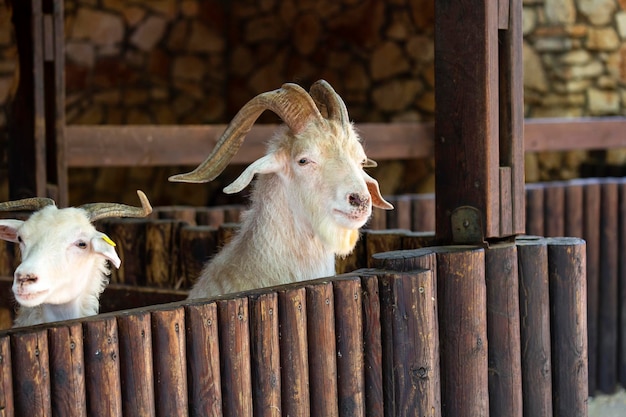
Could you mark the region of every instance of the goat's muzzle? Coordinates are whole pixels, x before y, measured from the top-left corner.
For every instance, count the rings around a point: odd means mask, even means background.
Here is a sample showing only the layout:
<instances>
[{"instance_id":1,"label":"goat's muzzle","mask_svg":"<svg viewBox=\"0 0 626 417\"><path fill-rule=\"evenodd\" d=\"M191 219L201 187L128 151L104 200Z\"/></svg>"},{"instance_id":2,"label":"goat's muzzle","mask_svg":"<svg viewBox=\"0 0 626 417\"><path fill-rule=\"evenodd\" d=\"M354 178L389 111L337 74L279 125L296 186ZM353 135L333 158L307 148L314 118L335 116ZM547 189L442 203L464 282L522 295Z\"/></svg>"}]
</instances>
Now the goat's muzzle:
<instances>
[{"instance_id":1,"label":"goat's muzzle","mask_svg":"<svg viewBox=\"0 0 626 417\"><path fill-rule=\"evenodd\" d=\"M15 276L16 283L21 286L32 284L36 283L38 280L38 276L34 274L23 274L17 273Z\"/></svg>"},{"instance_id":2,"label":"goat's muzzle","mask_svg":"<svg viewBox=\"0 0 626 417\"><path fill-rule=\"evenodd\" d=\"M355 207L361 209L366 209L370 204L370 196L366 194L358 193L350 193L348 196L348 201L350 205L350 206Z\"/></svg>"}]
</instances>

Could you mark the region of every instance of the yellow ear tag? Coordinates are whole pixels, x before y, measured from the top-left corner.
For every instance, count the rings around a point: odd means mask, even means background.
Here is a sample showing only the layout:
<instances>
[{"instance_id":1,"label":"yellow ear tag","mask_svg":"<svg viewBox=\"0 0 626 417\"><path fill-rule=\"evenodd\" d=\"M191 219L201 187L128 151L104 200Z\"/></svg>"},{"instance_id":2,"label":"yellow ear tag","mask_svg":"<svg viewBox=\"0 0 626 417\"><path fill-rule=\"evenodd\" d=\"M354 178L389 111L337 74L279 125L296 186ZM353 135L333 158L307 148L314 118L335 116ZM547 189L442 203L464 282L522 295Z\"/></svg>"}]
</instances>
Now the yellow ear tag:
<instances>
[{"instance_id":1,"label":"yellow ear tag","mask_svg":"<svg viewBox=\"0 0 626 417\"><path fill-rule=\"evenodd\" d=\"M102 239L108 244L114 247L116 246L115 242L110 239L107 235L103 235Z\"/></svg>"}]
</instances>

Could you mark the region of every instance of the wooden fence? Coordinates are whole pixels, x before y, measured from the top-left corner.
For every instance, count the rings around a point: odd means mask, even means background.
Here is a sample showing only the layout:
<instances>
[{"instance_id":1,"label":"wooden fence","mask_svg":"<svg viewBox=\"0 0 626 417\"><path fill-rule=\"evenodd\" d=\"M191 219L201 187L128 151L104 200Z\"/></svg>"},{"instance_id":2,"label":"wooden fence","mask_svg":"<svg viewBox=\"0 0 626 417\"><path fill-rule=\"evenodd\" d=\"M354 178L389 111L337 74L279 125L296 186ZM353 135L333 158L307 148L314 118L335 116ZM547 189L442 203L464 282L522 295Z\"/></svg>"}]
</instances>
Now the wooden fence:
<instances>
[{"instance_id":1,"label":"wooden fence","mask_svg":"<svg viewBox=\"0 0 626 417\"><path fill-rule=\"evenodd\" d=\"M584 240L570 238L552 239L533 238L491 247L435 247L375 254L372 267L329 278L209 300L173 303L100 315L91 318L0 332L0 414L4 416L269 416L488 416L587 416L587 359Z\"/></svg>"}]
</instances>

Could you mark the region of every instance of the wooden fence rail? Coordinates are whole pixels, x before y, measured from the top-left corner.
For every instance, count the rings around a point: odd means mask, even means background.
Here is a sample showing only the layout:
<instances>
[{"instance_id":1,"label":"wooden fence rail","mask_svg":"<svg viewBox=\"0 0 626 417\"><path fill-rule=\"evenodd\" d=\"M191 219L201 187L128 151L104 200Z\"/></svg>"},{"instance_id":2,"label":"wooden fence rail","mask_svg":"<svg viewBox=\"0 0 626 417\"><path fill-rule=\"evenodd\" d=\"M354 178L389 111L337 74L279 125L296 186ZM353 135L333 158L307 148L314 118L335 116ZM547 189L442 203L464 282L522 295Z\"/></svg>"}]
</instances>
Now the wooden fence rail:
<instances>
[{"instance_id":1,"label":"wooden fence rail","mask_svg":"<svg viewBox=\"0 0 626 417\"><path fill-rule=\"evenodd\" d=\"M89 318L0 332L0 413L4 416L170 416L174 415L273 416L285 415L364 416L428 416L522 415L523 410L541 410L541 416L585 416L587 399L584 276L584 240L569 238L533 238L486 249L478 247L435 247L380 253L373 256L374 267L324 279L205 300L184 301L100 315Z\"/></svg>"}]
</instances>

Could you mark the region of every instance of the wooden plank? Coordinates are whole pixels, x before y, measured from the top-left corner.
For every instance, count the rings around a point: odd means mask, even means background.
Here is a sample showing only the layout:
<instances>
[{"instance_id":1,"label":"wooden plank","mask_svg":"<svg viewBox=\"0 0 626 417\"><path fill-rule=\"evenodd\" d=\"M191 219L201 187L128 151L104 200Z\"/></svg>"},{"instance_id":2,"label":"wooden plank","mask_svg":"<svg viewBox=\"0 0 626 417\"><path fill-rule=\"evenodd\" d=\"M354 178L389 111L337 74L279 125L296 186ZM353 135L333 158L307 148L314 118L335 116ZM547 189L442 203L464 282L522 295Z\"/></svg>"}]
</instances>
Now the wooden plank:
<instances>
[{"instance_id":1,"label":"wooden plank","mask_svg":"<svg viewBox=\"0 0 626 417\"><path fill-rule=\"evenodd\" d=\"M618 335L619 331L618 322L619 301L618 272L619 245L618 226L618 183L613 180L606 180L601 184L600 247L601 258L600 263L598 326L598 383L597 388L602 392L608 394L614 393L617 387L618 355Z\"/></svg>"},{"instance_id":2,"label":"wooden plank","mask_svg":"<svg viewBox=\"0 0 626 417\"><path fill-rule=\"evenodd\" d=\"M214 125L197 125L175 126L160 125L138 126L87 126L71 125L66 127L67 155L67 163L69 167L112 166L146 166L197 165L207 157L226 127L225 123ZM433 123L364 123L356 126L370 156L380 159L403 158L418 158L430 156L433 152L432 134L433 130ZM266 142L276 129L277 124L254 125L246 138L246 142L232 160L232 164L249 164L264 154Z\"/></svg>"},{"instance_id":3,"label":"wooden plank","mask_svg":"<svg viewBox=\"0 0 626 417\"><path fill-rule=\"evenodd\" d=\"M159 219L163 219L178 220L189 224L190 225L196 225L196 208L192 206L182 206L174 205L172 206L160 206L154 209L152 215Z\"/></svg>"},{"instance_id":4,"label":"wooden plank","mask_svg":"<svg viewBox=\"0 0 626 417\"><path fill-rule=\"evenodd\" d=\"M484 250L467 247L463 249L448 247L437 253L437 285L441 356L441 403L448 416L468 416L489 415L488 395L488 367L487 324Z\"/></svg>"},{"instance_id":5,"label":"wooden plank","mask_svg":"<svg viewBox=\"0 0 626 417\"><path fill-rule=\"evenodd\" d=\"M364 341L363 336L362 293L360 277L355 277L348 279L334 281L332 287L334 298L336 340L337 376L336 382L337 388L335 392L338 398L339 416L365 416L365 369L363 346ZM312 415L328 415L314 413L312 407Z\"/></svg>"},{"instance_id":6,"label":"wooden plank","mask_svg":"<svg viewBox=\"0 0 626 417\"><path fill-rule=\"evenodd\" d=\"M306 285L306 298L307 318L312 316L313 320L307 320L307 327L309 374L309 386L312 416L339 416L339 409L341 402L341 396L338 397L338 386L341 391L342 384L350 384L340 378L345 376L338 372L338 361L340 365L345 353L340 343L342 335L340 325L342 319L341 312L335 313L336 306L340 311L339 300L335 301L335 296L333 292L333 284L328 281L314 285ZM355 405L355 415L360 415L356 412L359 405ZM341 280L338 285L346 285ZM337 326L337 335L334 333Z\"/></svg>"},{"instance_id":7,"label":"wooden plank","mask_svg":"<svg viewBox=\"0 0 626 417\"><path fill-rule=\"evenodd\" d=\"M435 192L437 196L436 209L436 235L443 242L453 242L451 217L457 208L464 206L474 207L480 214L480 224L471 224L484 238L499 237L499 185L498 89L493 87L498 83L497 55L498 51L497 2L484 0L470 4L460 1L435 2L435 74L437 110L435 116Z\"/></svg>"},{"instance_id":8,"label":"wooden plank","mask_svg":"<svg viewBox=\"0 0 626 417\"><path fill-rule=\"evenodd\" d=\"M109 284L104 291L100 299L100 312L104 313L116 311L150 306L184 300L188 295L187 291L124 285L114 284Z\"/></svg>"},{"instance_id":9,"label":"wooden plank","mask_svg":"<svg viewBox=\"0 0 626 417\"><path fill-rule=\"evenodd\" d=\"M596 391L598 374L599 304L600 258L600 239L601 187L598 180L590 180L584 187L584 202L583 237L587 243L586 252L587 260L586 264L587 308L587 326L589 359L588 364L589 393L593 395Z\"/></svg>"},{"instance_id":10,"label":"wooden plank","mask_svg":"<svg viewBox=\"0 0 626 417\"><path fill-rule=\"evenodd\" d=\"M188 415L187 369L186 356L184 308L181 306L156 310L151 312L154 358L165 358L165 360L154 360L155 398L158 402L156 409L156 415L160 417L167 417L175 415Z\"/></svg>"},{"instance_id":11,"label":"wooden plank","mask_svg":"<svg viewBox=\"0 0 626 417\"><path fill-rule=\"evenodd\" d=\"M623 133L626 128L626 117L602 117L586 118L548 118L526 119L524 127L525 151L557 151L591 149L606 149L624 147Z\"/></svg>"},{"instance_id":12,"label":"wooden plank","mask_svg":"<svg viewBox=\"0 0 626 417\"><path fill-rule=\"evenodd\" d=\"M227 417L252 417L253 406L250 355L250 337L248 329L249 323L248 303L247 298L222 299L217 301L218 313L221 367L223 415Z\"/></svg>"},{"instance_id":13,"label":"wooden plank","mask_svg":"<svg viewBox=\"0 0 626 417\"><path fill-rule=\"evenodd\" d=\"M153 354L150 312L146 311L137 311L120 314L117 318L120 353L120 369L123 404L122 403L123 415L128 417L155 416L156 412L154 384Z\"/></svg>"},{"instance_id":14,"label":"wooden plank","mask_svg":"<svg viewBox=\"0 0 626 417\"><path fill-rule=\"evenodd\" d=\"M52 416L48 347L47 333L45 329L13 334L11 338L11 356L14 384L13 388L15 411L15 416L40 416L45 417Z\"/></svg>"},{"instance_id":15,"label":"wooden plank","mask_svg":"<svg viewBox=\"0 0 626 417\"><path fill-rule=\"evenodd\" d=\"M280 336L281 366L282 410L283 415L290 415L306 417L310 416L309 371L307 348L307 325L305 288L295 288L278 291L280 316L279 323L281 331Z\"/></svg>"},{"instance_id":16,"label":"wooden plank","mask_svg":"<svg viewBox=\"0 0 626 417\"><path fill-rule=\"evenodd\" d=\"M548 260L551 314L553 385L553 409L555 417L587 417L588 383L588 375L586 326L587 322L586 311L585 254L585 241L578 238L561 238L548 240Z\"/></svg>"},{"instance_id":17,"label":"wooden plank","mask_svg":"<svg viewBox=\"0 0 626 417\"><path fill-rule=\"evenodd\" d=\"M622 178L618 184L619 192L619 225L619 242L618 253L622 254L626 254L626 180ZM619 308L619 329L626 329L626 256L619 256L619 292L618 296L620 301ZM621 330L619 333L619 345L618 356L619 360L618 367L618 381L622 386L626 386L626 331Z\"/></svg>"},{"instance_id":18,"label":"wooden plank","mask_svg":"<svg viewBox=\"0 0 626 417\"><path fill-rule=\"evenodd\" d=\"M544 187L542 183L526 184L526 234L533 236L544 236L545 230L544 205Z\"/></svg>"},{"instance_id":19,"label":"wooden plank","mask_svg":"<svg viewBox=\"0 0 626 417\"><path fill-rule=\"evenodd\" d=\"M552 182L550 183L544 183L545 202L544 207L544 219L545 237L561 237L565 236L565 185L561 182Z\"/></svg>"},{"instance_id":20,"label":"wooden plank","mask_svg":"<svg viewBox=\"0 0 626 417\"><path fill-rule=\"evenodd\" d=\"M510 167L499 167L499 204L500 216L499 232L501 237L509 236L513 235L514 214L512 196L512 178L511 176L512 172Z\"/></svg>"},{"instance_id":21,"label":"wooden plank","mask_svg":"<svg viewBox=\"0 0 626 417\"><path fill-rule=\"evenodd\" d=\"M85 371L88 406L87 415L91 417L114 417L122 415L122 404L118 336L116 319L112 317L97 317L83 322Z\"/></svg>"},{"instance_id":22,"label":"wooden plank","mask_svg":"<svg viewBox=\"0 0 626 417\"><path fill-rule=\"evenodd\" d=\"M216 303L208 303L204 302L185 305L186 329L187 363L189 398L189 413L190 417L222 416L222 396L221 381L217 307Z\"/></svg>"},{"instance_id":23,"label":"wooden plank","mask_svg":"<svg viewBox=\"0 0 626 417\"><path fill-rule=\"evenodd\" d=\"M248 297L250 314L251 330L251 352L253 405L255 416L273 416L277 417L281 415L281 388L280 361L278 307L278 295L274 292L267 293L255 293Z\"/></svg>"},{"instance_id":24,"label":"wooden plank","mask_svg":"<svg viewBox=\"0 0 626 417\"><path fill-rule=\"evenodd\" d=\"M564 215L564 232L565 236L574 237L582 237L584 228L583 215L584 217L584 180L576 180L567 182L565 189L565 200L564 204L566 208Z\"/></svg>"},{"instance_id":25,"label":"wooden plank","mask_svg":"<svg viewBox=\"0 0 626 417\"><path fill-rule=\"evenodd\" d=\"M497 416L523 417L520 329L520 313L518 275L517 250L514 244L507 243L490 246L485 252L485 263L487 298L487 326L489 361L489 415Z\"/></svg>"},{"instance_id":26,"label":"wooden plank","mask_svg":"<svg viewBox=\"0 0 626 417\"><path fill-rule=\"evenodd\" d=\"M87 417L87 403L85 387L85 376L84 372L85 366L83 348L83 335L81 323L75 323L48 328L48 335L52 409L54 415L63 416Z\"/></svg>"},{"instance_id":27,"label":"wooden plank","mask_svg":"<svg viewBox=\"0 0 626 417\"><path fill-rule=\"evenodd\" d=\"M499 143L500 165L510 169L510 195L505 199L511 203L512 217L512 234L523 234L525 229L524 154L524 110L523 59L522 0L499 0L499 28L504 30L498 32L499 86L498 92L499 100ZM501 202L505 200L501 195Z\"/></svg>"},{"instance_id":28,"label":"wooden plank","mask_svg":"<svg viewBox=\"0 0 626 417\"><path fill-rule=\"evenodd\" d=\"M146 232L146 241L145 245L146 255L146 284L149 286L167 288L179 288L178 277L178 272L179 232L184 223L177 220L153 220L147 223Z\"/></svg>"},{"instance_id":29,"label":"wooden plank","mask_svg":"<svg viewBox=\"0 0 626 417\"><path fill-rule=\"evenodd\" d=\"M15 408L13 396L12 364L10 338L7 334L0 337L0 417L14 417L15 413Z\"/></svg>"},{"instance_id":30,"label":"wooden plank","mask_svg":"<svg viewBox=\"0 0 626 417\"><path fill-rule=\"evenodd\" d=\"M367 417L383 416L384 406L382 358L381 322L380 303L378 280L377 276L373 275L368 276L364 274L361 277L363 292L363 318L364 362L365 408Z\"/></svg>"},{"instance_id":31,"label":"wooden plank","mask_svg":"<svg viewBox=\"0 0 626 417\"><path fill-rule=\"evenodd\" d=\"M547 243L544 239L518 238L516 242L518 255L520 321L522 378L523 410L525 417L546 416L552 416L552 370L550 324L550 310Z\"/></svg>"}]
</instances>

